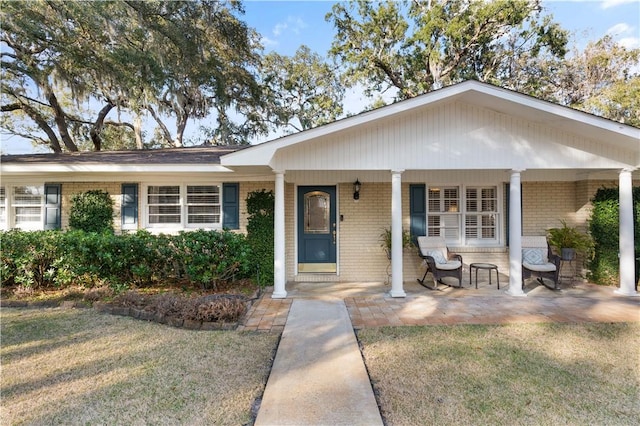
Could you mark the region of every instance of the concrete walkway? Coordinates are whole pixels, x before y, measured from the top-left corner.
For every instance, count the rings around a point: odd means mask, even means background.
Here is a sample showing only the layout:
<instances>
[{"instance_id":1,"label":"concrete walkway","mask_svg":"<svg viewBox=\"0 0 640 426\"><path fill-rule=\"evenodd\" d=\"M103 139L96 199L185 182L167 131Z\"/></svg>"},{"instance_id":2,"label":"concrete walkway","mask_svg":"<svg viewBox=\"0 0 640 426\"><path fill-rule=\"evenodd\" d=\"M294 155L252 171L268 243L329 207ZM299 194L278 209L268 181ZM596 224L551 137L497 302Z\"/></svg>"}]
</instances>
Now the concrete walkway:
<instances>
[{"instance_id":1,"label":"concrete walkway","mask_svg":"<svg viewBox=\"0 0 640 426\"><path fill-rule=\"evenodd\" d=\"M487 283L483 283L478 290L470 287L459 289L444 287L437 291L430 291L414 283L405 283L406 298L394 299L387 294L389 287L381 283L295 283L288 289L288 299L272 299L268 292L252 306L239 330L282 333L281 340L256 420L255 425L383 425L382 421L353 329L384 326L454 324L495 324L533 322L640 322L640 297L615 296L613 288L596 286L586 283L563 285L562 291L552 291L534 284L525 289L528 297L513 297Z\"/></svg>"},{"instance_id":2,"label":"concrete walkway","mask_svg":"<svg viewBox=\"0 0 640 426\"><path fill-rule=\"evenodd\" d=\"M348 312L343 300L313 300L297 299L292 302L281 339L257 417L254 425L383 425L368 375L355 336Z\"/></svg>"}]
</instances>

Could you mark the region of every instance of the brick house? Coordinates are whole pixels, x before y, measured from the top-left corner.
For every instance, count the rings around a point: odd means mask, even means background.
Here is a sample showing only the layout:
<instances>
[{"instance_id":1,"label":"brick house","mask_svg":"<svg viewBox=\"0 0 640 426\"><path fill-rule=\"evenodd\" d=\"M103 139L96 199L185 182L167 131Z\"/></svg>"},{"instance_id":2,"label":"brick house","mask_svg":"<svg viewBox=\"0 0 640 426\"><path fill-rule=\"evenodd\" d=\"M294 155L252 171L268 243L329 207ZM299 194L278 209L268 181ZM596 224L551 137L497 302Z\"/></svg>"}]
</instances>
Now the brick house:
<instances>
[{"instance_id":1,"label":"brick house","mask_svg":"<svg viewBox=\"0 0 640 426\"><path fill-rule=\"evenodd\" d=\"M500 271L509 275L509 294L522 296L521 235L544 235L546 229L558 226L561 220L585 230L592 196L602 186L619 187L621 200L620 293L635 296L634 269L632 186L640 183L640 129L601 118L479 82L469 81L306 131L249 147L199 147L145 151L18 155L1 157L0 227L32 229L67 228L70 195L92 189L109 191L115 201L114 216L117 232L146 228L154 232L174 232L193 228L246 230L246 194L259 189L274 190L276 202L274 298L286 297L286 282L383 281L391 275L391 296L404 297L403 282L421 276L421 261L414 250L401 248L401 229L411 230L414 235L445 235L448 245L463 256L465 264L482 261L498 264ZM392 264L388 261L379 239L384 229L392 229Z\"/></svg>"}]
</instances>

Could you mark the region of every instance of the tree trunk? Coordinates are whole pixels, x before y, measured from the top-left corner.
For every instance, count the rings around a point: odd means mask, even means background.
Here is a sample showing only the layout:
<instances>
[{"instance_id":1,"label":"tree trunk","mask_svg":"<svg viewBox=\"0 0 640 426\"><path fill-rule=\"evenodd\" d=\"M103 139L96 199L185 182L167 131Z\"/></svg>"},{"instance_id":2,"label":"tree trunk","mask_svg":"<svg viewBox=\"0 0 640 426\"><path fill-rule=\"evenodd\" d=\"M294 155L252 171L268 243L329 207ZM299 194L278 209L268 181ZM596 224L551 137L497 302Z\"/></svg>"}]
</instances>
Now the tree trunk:
<instances>
[{"instance_id":1,"label":"tree trunk","mask_svg":"<svg viewBox=\"0 0 640 426\"><path fill-rule=\"evenodd\" d=\"M56 97L50 87L46 86L44 88L45 95L49 104L52 108L54 113L54 119L63 143L68 151L76 152L79 150L73 141L68 131L67 124L65 117L65 114L58 102Z\"/></svg>"}]
</instances>

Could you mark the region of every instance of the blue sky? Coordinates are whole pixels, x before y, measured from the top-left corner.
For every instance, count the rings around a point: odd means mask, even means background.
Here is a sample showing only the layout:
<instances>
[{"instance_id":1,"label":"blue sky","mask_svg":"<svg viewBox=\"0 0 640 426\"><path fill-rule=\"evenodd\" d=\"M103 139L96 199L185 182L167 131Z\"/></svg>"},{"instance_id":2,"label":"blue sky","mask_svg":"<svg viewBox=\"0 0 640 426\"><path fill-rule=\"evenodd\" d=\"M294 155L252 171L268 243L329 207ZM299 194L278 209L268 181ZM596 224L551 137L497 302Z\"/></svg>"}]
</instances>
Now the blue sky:
<instances>
[{"instance_id":1,"label":"blue sky","mask_svg":"<svg viewBox=\"0 0 640 426\"><path fill-rule=\"evenodd\" d=\"M244 2L245 14L242 19L261 34L265 52L274 51L284 55L293 55L300 45L305 44L322 56L326 56L334 35L333 25L325 20L325 16L330 10L335 1L316 0L312 1L295 0L285 1L252 0ZM562 27L573 32L575 41L579 47L584 47L588 41L594 41L609 33L624 46L636 48L640 47L640 0L543 0L544 14L552 14ZM33 152L30 142L0 134L0 148L4 154L13 154ZM352 113L360 112L369 102L357 91L347 92L345 100L345 111ZM187 127L186 137L197 131L199 124L190 122Z\"/></svg>"},{"instance_id":2,"label":"blue sky","mask_svg":"<svg viewBox=\"0 0 640 426\"><path fill-rule=\"evenodd\" d=\"M245 2L245 21L262 35L266 51L276 51L281 54L292 55L300 44L305 44L325 57L333 38L334 30L331 24L325 20L325 16L330 10L335 1L316 0L312 1L293 0L289 1L252 0ZM640 0L605 0L601 1L589 0L543 0L544 14L552 14L557 22L564 28L574 32L577 42L582 45L591 40L596 40L611 31L615 38L628 47L640 47Z\"/></svg>"}]
</instances>

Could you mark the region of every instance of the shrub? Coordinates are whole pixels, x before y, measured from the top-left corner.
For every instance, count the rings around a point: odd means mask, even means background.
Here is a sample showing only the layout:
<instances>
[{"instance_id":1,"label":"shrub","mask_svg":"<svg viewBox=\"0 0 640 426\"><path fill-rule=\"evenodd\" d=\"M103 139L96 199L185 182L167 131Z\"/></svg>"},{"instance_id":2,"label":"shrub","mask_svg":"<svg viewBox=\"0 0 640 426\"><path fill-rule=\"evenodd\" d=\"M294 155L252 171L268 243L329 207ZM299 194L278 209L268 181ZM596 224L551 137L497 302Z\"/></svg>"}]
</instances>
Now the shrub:
<instances>
[{"instance_id":1,"label":"shrub","mask_svg":"<svg viewBox=\"0 0 640 426\"><path fill-rule=\"evenodd\" d=\"M2 248L0 255L0 272L3 285L15 286L20 285L32 288L60 286L76 284L88 287L109 286L118 293L132 285L139 286L177 283L215 289L221 282L249 277L251 270L250 248L244 235L229 232L203 231L185 232L178 235L153 235L146 231L130 234L116 235L110 232L97 233L74 230L66 232L56 231L41 231L29 232L14 230L0 233Z\"/></svg>"},{"instance_id":2,"label":"shrub","mask_svg":"<svg viewBox=\"0 0 640 426\"><path fill-rule=\"evenodd\" d=\"M69 216L69 225L71 229L82 230L88 232L104 232L106 231L113 232L113 201L107 192L100 190L91 190L82 193L74 194L71 198L71 204Z\"/></svg>"},{"instance_id":3,"label":"shrub","mask_svg":"<svg viewBox=\"0 0 640 426\"><path fill-rule=\"evenodd\" d=\"M589 279L596 283L606 285L616 285L619 281L619 190L615 188L600 188L592 200L593 207L589 223L589 231L594 240L595 252L593 259L589 263ZM634 187L633 192L635 243L635 257L640 256L640 187ZM638 267L636 263L635 279L638 280Z\"/></svg>"},{"instance_id":4,"label":"shrub","mask_svg":"<svg viewBox=\"0 0 640 426\"><path fill-rule=\"evenodd\" d=\"M67 259L63 250L64 245L62 241L63 233L59 231L28 232L17 230L0 233L0 244L2 248L0 252L1 275L2 285L19 285L25 288L35 288L66 285L70 280L67 265Z\"/></svg>"},{"instance_id":5,"label":"shrub","mask_svg":"<svg viewBox=\"0 0 640 426\"><path fill-rule=\"evenodd\" d=\"M234 279L247 277L250 270L250 251L244 235L233 233L229 231L202 231L182 232L175 238L176 251L179 263L190 281L198 284L203 288L207 289L211 288L216 289L220 283Z\"/></svg>"},{"instance_id":6,"label":"shrub","mask_svg":"<svg viewBox=\"0 0 640 426\"><path fill-rule=\"evenodd\" d=\"M274 243L274 195L272 191L268 191L264 190L250 192L246 200L248 216L247 233L247 240L251 248L252 263L257 267L257 280L259 285L264 286L273 283Z\"/></svg>"}]
</instances>

